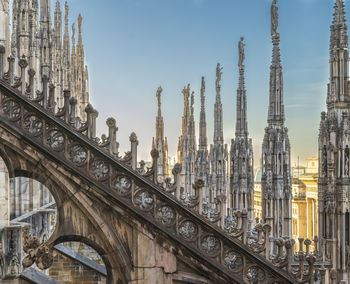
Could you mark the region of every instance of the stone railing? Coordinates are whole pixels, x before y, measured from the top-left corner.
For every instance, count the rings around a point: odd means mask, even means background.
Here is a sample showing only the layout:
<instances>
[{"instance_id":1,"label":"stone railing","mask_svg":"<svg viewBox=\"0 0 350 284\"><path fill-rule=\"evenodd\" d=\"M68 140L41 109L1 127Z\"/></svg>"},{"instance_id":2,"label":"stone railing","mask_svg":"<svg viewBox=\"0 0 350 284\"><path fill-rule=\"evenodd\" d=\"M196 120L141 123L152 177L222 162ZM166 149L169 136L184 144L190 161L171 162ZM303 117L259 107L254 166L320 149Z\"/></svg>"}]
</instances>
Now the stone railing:
<instances>
[{"instance_id":1,"label":"stone railing","mask_svg":"<svg viewBox=\"0 0 350 284\"><path fill-rule=\"evenodd\" d=\"M40 91L34 92L33 84L34 70L27 70L28 65L25 58L19 61L20 77L16 77L14 73L15 58L10 57L8 61L8 71L4 73L4 53L0 57L0 110L0 122L15 131L25 134L25 140L39 150L58 161L77 175L108 194L121 205L156 227L185 248L204 263L219 270L230 282L245 283L306 283L300 275L305 275L304 262L306 261L311 275L313 270L312 263L300 256L300 274L291 271L292 262L289 256L292 245L290 240L276 240L277 247L282 247L274 258L270 258L271 244L269 237L270 229L268 225L258 223L255 227L255 237L248 238L246 230L247 212L233 212L224 219L224 196L219 196L213 208L202 201L203 182L199 180L193 185L195 195L184 197L180 182L181 165L176 165L173 171L175 181L168 179L162 184L158 184L157 169L158 151L151 151L153 164L151 168L138 167L137 152L138 141L135 133L130 134L130 151L122 157L118 154L117 132L116 121L112 118L107 119L108 135L96 138L96 121L98 113L90 104L85 108L87 120L83 122L76 117L77 105L75 98L70 98L70 91L64 91L64 108L56 108L54 101L54 87L46 76L42 77L42 87ZM39 246L36 240L28 237L26 247L32 257L26 258L26 267L39 260L37 253L49 258L46 246Z\"/></svg>"}]
</instances>

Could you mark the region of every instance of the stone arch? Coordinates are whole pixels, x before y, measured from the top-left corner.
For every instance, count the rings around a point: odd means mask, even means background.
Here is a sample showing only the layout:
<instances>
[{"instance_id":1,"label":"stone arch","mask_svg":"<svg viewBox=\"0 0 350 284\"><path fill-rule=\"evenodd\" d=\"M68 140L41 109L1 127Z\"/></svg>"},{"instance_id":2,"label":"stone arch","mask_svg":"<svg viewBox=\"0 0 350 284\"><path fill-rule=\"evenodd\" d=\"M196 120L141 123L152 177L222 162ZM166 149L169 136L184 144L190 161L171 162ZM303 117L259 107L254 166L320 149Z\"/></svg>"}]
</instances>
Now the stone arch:
<instances>
[{"instance_id":1,"label":"stone arch","mask_svg":"<svg viewBox=\"0 0 350 284\"><path fill-rule=\"evenodd\" d=\"M55 230L49 239L46 244L50 247L60 237L66 235L78 235L96 242L106 252L104 256L109 261L112 272L108 279L109 283L117 283L118 278L122 277L122 283L126 283L131 280L132 268L132 256L127 244L123 243L115 230L102 213L97 211L93 200L98 200L93 189L89 183L74 175L57 162L47 159L45 155L37 151L27 144L20 138L0 127L0 154L4 153L2 156L8 167L10 177L29 177L38 181L48 188L56 201L57 209L57 220ZM89 230L83 231L81 226L69 226L66 221L71 222L69 214L72 213L73 207L76 214Z\"/></svg>"},{"instance_id":2,"label":"stone arch","mask_svg":"<svg viewBox=\"0 0 350 284\"><path fill-rule=\"evenodd\" d=\"M130 257L126 252L124 246L117 236L99 214L95 210L92 203L90 205L90 198L84 194L76 190L74 184L63 179L59 179L55 178L53 173L49 170L44 170L41 165L31 170L23 170L15 171L17 176L24 176L29 177L40 182L46 186L54 197L57 207L57 220L55 230L47 242L51 246L66 241L76 241L85 243L97 251L101 256L106 265L107 273L107 283L117 283L117 274L122 274L123 279L120 281L127 281L131 279L131 261ZM76 230L70 230L70 234L66 235L67 228L65 225L71 213L67 208L71 206L79 209L81 219L95 228L89 237L85 235L86 233L76 226L72 226ZM116 268L116 264L121 267L117 273L112 270ZM98 240L105 245L97 243ZM95 241L91 240L95 237Z\"/></svg>"},{"instance_id":3,"label":"stone arch","mask_svg":"<svg viewBox=\"0 0 350 284\"><path fill-rule=\"evenodd\" d=\"M106 264L106 268L108 273L107 278L107 283L117 283L118 279L117 275L122 275L122 281L126 282L131 279L131 256L127 255L125 247L118 237L99 214L95 210L93 204L88 196L78 190L73 182L65 180L64 177L58 178L59 173L54 173L50 171L52 170L41 168L45 165L41 164L31 170L16 170L14 175L29 177L42 183L48 188L56 201L57 211L57 218L55 230L47 242L50 246L66 241L75 241L82 242L90 246L100 254ZM68 236L66 235L67 229L66 223L71 213L67 208L79 208L79 217L85 222L96 229L90 232L88 236L77 226L71 226ZM121 267L118 272L114 271L117 266ZM97 241L101 241L99 245ZM92 238L96 239L93 242Z\"/></svg>"},{"instance_id":4,"label":"stone arch","mask_svg":"<svg viewBox=\"0 0 350 284\"><path fill-rule=\"evenodd\" d=\"M114 282L112 282L112 277L111 277L113 273L112 270L112 266L108 258L109 257L106 257L107 253L102 247L95 242L88 238L82 236L76 235L63 235L65 236L61 236L54 241L52 245L56 245L67 242L76 242L83 243L94 249L99 255L102 259L104 263L107 273L107 283L113 284L122 281L121 279L118 279Z\"/></svg>"}]
</instances>

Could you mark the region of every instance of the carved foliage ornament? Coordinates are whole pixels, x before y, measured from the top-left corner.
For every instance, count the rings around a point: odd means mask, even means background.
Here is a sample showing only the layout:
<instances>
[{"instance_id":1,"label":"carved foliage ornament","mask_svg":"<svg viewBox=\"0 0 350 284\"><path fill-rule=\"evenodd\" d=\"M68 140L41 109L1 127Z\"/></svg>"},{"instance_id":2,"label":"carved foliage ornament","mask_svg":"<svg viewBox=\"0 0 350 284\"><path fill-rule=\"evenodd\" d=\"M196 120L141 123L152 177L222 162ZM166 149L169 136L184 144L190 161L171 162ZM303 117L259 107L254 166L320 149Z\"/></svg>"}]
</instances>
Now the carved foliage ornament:
<instances>
[{"instance_id":1,"label":"carved foliage ornament","mask_svg":"<svg viewBox=\"0 0 350 284\"><path fill-rule=\"evenodd\" d=\"M248 268L245 276L249 282L249 283L256 284L254 283L259 283L265 279L265 273L262 269L257 266L252 266Z\"/></svg>"},{"instance_id":2,"label":"carved foliage ornament","mask_svg":"<svg viewBox=\"0 0 350 284\"><path fill-rule=\"evenodd\" d=\"M40 240L36 237L31 237L25 236L24 239L23 249L27 254L27 256L23 259L22 264L24 268L26 268L32 266L35 262L37 267L42 270L44 270L50 267L53 263L53 256L52 251L45 245L41 245L40 247Z\"/></svg>"},{"instance_id":3,"label":"carved foliage ornament","mask_svg":"<svg viewBox=\"0 0 350 284\"><path fill-rule=\"evenodd\" d=\"M3 102L2 107L2 112L12 121L16 121L20 119L21 113L21 108L19 104L13 100L9 99L7 99Z\"/></svg>"},{"instance_id":4,"label":"carved foliage ornament","mask_svg":"<svg viewBox=\"0 0 350 284\"><path fill-rule=\"evenodd\" d=\"M179 232L182 237L188 240L194 240L196 237L198 233L198 228L196 224L189 220L185 220L187 221L183 221L179 226Z\"/></svg>"},{"instance_id":5,"label":"carved foliage ornament","mask_svg":"<svg viewBox=\"0 0 350 284\"><path fill-rule=\"evenodd\" d=\"M62 151L64 147L65 139L64 135L60 132L56 130L51 130L47 138L47 144L55 151Z\"/></svg>"},{"instance_id":6,"label":"carved foliage ornament","mask_svg":"<svg viewBox=\"0 0 350 284\"><path fill-rule=\"evenodd\" d=\"M119 175L113 179L112 182L112 188L116 190L119 195L125 196L129 194L130 194L131 190L132 183L130 179L123 175Z\"/></svg>"},{"instance_id":7,"label":"carved foliage ornament","mask_svg":"<svg viewBox=\"0 0 350 284\"><path fill-rule=\"evenodd\" d=\"M147 211L151 210L153 207L154 201L152 196L149 192L142 190L140 190L135 194L134 199L134 204L142 210Z\"/></svg>"},{"instance_id":8,"label":"carved foliage ornament","mask_svg":"<svg viewBox=\"0 0 350 284\"><path fill-rule=\"evenodd\" d=\"M242 268L243 260L240 254L232 250L228 250L230 251L227 251L225 256L224 261L227 266L230 270L236 271L241 269Z\"/></svg>"},{"instance_id":9,"label":"carved foliage ornament","mask_svg":"<svg viewBox=\"0 0 350 284\"><path fill-rule=\"evenodd\" d=\"M94 178L99 181L103 181L107 179L109 175L109 166L104 161L100 160L95 160L91 165L90 169L90 173L92 176Z\"/></svg>"},{"instance_id":10,"label":"carved foliage ornament","mask_svg":"<svg viewBox=\"0 0 350 284\"><path fill-rule=\"evenodd\" d=\"M176 214L174 209L166 205L165 205L158 207L156 218L157 216L158 221L159 221L164 225L169 226L173 224L175 220Z\"/></svg>"},{"instance_id":11,"label":"carved foliage ornament","mask_svg":"<svg viewBox=\"0 0 350 284\"><path fill-rule=\"evenodd\" d=\"M80 145L78 144L73 144L69 147L69 151L68 152L69 158L74 164L81 165L85 164L87 160L88 155L86 149Z\"/></svg>"},{"instance_id":12,"label":"carved foliage ornament","mask_svg":"<svg viewBox=\"0 0 350 284\"><path fill-rule=\"evenodd\" d=\"M42 120L38 118L33 114L27 114L24 118L24 128L31 134L35 136L40 136L42 133L43 128L43 124Z\"/></svg>"},{"instance_id":13,"label":"carved foliage ornament","mask_svg":"<svg viewBox=\"0 0 350 284\"><path fill-rule=\"evenodd\" d=\"M211 235L206 235L208 236L203 237L201 243L201 248L205 253L213 256L218 254L220 251L220 241L215 237Z\"/></svg>"}]
</instances>

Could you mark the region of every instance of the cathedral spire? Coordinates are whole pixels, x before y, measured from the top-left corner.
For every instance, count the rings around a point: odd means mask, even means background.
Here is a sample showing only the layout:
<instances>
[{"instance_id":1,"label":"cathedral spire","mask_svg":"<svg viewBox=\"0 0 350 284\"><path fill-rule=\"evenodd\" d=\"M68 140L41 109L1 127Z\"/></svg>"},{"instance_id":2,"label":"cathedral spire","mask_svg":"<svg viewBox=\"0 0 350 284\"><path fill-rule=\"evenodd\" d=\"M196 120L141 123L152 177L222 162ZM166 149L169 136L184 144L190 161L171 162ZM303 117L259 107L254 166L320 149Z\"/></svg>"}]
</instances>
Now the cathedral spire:
<instances>
[{"instance_id":1,"label":"cathedral spire","mask_svg":"<svg viewBox=\"0 0 350 284\"><path fill-rule=\"evenodd\" d=\"M269 125L283 125L285 119L283 97L283 76L280 55L280 50L279 46L280 40L280 35L277 31L278 25L278 13L277 0L274 0L271 7L271 32L273 47L272 63L270 69L270 93L269 102L268 121Z\"/></svg>"},{"instance_id":2,"label":"cathedral spire","mask_svg":"<svg viewBox=\"0 0 350 284\"><path fill-rule=\"evenodd\" d=\"M60 6L60 0L57 0L56 3L55 13L54 20L55 29L56 37L56 47L57 49L61 49L62 43L62 14Z\"/></svg>"},{"instance_id":3,"label":"cathedral spire","mask_svg":"<svg viewBox=\"0 0 350 284\"><path fill-rule=\"evenodd\" d=\"M237 114L236 121L236 136L246 137L248 136L247 123L247 108L246 103L247 97L246 99L245 79L244 74L245 68L244 64L245 56L244 45L245 47L244 40L243 36L240 40L238 45L239 49L239 85L237 91L237 103L236 108L237 106L236 116Z\"/></svg>"},{"instance_id":4,"label":"cathedral spire","mask_svg":"<svg viewBox=\"0 0 350 284\"><path fill-rule=\"evenodd\" d=\"M196 149L195 148L196 143L195 138L195 129L194 112L194 92L192 92L191 95L191 105L190 112L189 129L190 141L192 148L195 152Z\"/></svg>"},{"instance_id":5,"label":"cathedral spire","mask_svg":"<svg viewBox=\"0 0 350 284\"><path fill-rule=\"evenodd\" d=\"M221 86L222 68L220 64L220 63L217 64L216 73L216 100L214 108L214 144L223 144L223 126L222 113L221 92Z\"/></svg>"},{"instance_id":6,"label":"cathedral spire","mask_svg":"<svg viewBox=\"0 0 350 284\"><path fill-rule=\"evenodd\" d=\"M163 90L161 86L157 89L156 98L157 96L158 106L158 112L156 120L156 140L160 139L163 140L164 138L164 124L161 109L161 95Z\"/></svg>"},{"instance_id":7,"label":"cathedral spire","mask_svg":"<svg viewBox=\"0 0 350 284\"><path fill-rule=\"evenodd\" d=\"M336 0L334 7L334 15L331 27L330 28L331 32L330 41L330 82L328 86L327 104L329 109L331 108L344 109L350 109L350 95L348 85L349 76L348 71L348 62L349 58L348 43L348 30L345 17L345 9L343 0Z\"/></svg>"},{"instance_id":8,"label":"cathedral spire","mask_svg":"<svg viewBox=\"0 0 350 284\"><path fill-rule=\"evenodd\" d=\"M190 84L189 84L183 89L182 93L184 98L184 111L182 119L182 136L185 137L188 133L188 126L190 113L189 108L189 104L190 88Z\"/></svg>"},{"instance_id":9,"label":"cathedral spire","mask_svg":"<svg viewBox=\"0 0 350 284\"><path fill-rule=\"evenodd\" d=\"M205 79L206 78L202 77L201 86L201 108L200 115L199 134L199 149L202 150L207 150L207 141L206 122L205 103Z\"/></svg>"},{"instance_id":10,"label":"cathedral spire","mask_svg":"<svg viewBox=\"0 0 350 284\"><path fill-rule=\"evenodd\" d=\"M50 29L51 25L51 1L49 0L41 0L40 3L40 18L41 24L45 23L47 24L46 28L49 29Z\"/></svg>"}]
</instances>

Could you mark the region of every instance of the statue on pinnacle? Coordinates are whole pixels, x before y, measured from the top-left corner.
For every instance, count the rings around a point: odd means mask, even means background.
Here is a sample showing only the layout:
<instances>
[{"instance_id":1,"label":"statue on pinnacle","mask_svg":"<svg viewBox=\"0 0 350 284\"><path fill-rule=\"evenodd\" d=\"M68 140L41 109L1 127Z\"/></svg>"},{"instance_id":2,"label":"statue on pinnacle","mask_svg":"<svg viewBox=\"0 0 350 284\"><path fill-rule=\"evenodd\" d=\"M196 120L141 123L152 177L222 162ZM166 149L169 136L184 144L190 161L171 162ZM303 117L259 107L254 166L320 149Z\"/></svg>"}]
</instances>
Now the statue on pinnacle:
<instances>
[{"instance_id":1,"label":"statue on pinnacle","mask_svg":"<svg viewBox=\"0 0 350 284\"><path fill-rule=\"evenodd\" d=\"M216 73L216 87L217 91L220 91L221 85L220 85L222 74L222 69L223 69L220 64L220 63L217 64Z\"/></svg>"},{"instance_id":2,"label":"statue on pinnacle","mask_svg":"<svg viewBox=\"0 0 350 284\"><path fill-rule=\"evenodd\" d=\"M238 65L240 69L243 69L244 67L245 53L244 48L245 46L244 41L244 37L241 37L241 38L238 45L239 49L239 63Z\"/></svg>"},{"instance_id":3,"label":"statue on pinnacle","mask_svg":"<svg viewBox=\"0 0 350 284\"><path fill-rule=\"evenodd\" d=\"M278 23L278 13L277 0L273 0L273 2L271 6L271 35L273 36L279 34L277 33Z\"/></svg>"}]
</instances>

